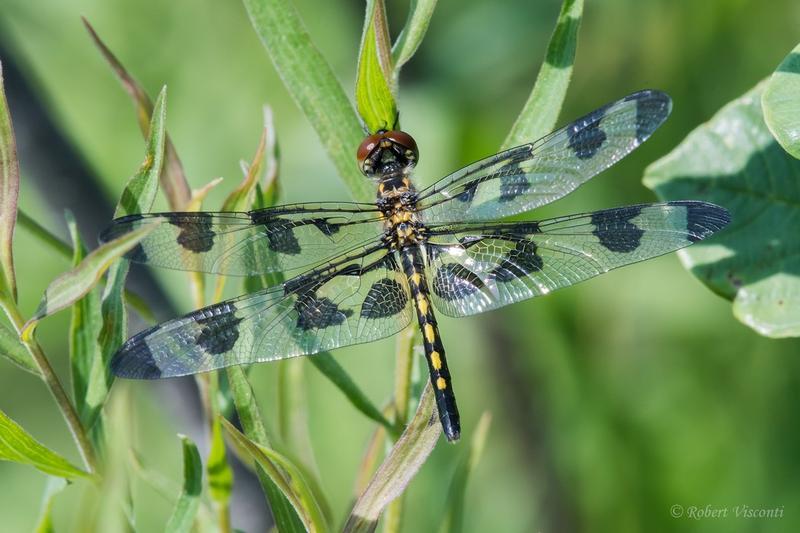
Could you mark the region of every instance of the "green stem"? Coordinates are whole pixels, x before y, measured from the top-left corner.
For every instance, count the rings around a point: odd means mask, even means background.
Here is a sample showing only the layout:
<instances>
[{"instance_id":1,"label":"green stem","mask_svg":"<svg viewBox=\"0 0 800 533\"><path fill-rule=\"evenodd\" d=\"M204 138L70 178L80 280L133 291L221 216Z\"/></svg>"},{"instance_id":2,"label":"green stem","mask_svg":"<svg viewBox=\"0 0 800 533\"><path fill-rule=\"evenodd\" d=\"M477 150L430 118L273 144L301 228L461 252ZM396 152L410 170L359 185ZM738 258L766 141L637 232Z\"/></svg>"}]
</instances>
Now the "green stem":
<instances>
[{"instance_id":1,"label":"green stem","mask_svg":"<svg viewBox=\"0 0 800 533\"><path fill-rule=\"evenodd\" d=\"M32 336L29 340L21 339L23 343L35 362L42 378L57 404L76 443L83 461L88 471L94 475L97 471L97 463L93 447L68 396L40 346ZM19 336L25 321L14 303L7 301L0 302Z\"/></svg>"}]
</instances>

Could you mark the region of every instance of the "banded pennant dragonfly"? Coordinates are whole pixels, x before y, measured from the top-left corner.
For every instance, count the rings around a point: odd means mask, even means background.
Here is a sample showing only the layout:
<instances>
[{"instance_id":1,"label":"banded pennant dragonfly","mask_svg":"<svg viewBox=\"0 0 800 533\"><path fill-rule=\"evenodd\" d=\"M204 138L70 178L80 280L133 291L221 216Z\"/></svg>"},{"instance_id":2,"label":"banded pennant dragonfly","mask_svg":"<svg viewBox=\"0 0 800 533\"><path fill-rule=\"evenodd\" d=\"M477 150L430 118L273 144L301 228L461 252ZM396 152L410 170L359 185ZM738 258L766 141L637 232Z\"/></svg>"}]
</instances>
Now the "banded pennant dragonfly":
<instances>
[{"instance_id":1,"label":"banded pennant dragonfly","mask_svg":"<svg viewBox=\"0 0 800 533\"><path fill-rule=\"evenodd\" d=\"M147 224L159 224L128 256L130 260L160 267L238 276L258 275L269 272L300 272L281 284L212 305L145 330L126 341L112 359L111 370L119 377L147 379L181 376L236 365L283 359L376 340L399 332L416 319L423 336L424 348L441 424L448 440L455 441L460 437L459 415L435 311L454 318L474 315L566 287L613 269L677 250L711 235L729 223L729 213L721 207L696 200L635 205L536 221L506 222L495 220L528 211L561 198L638 147L665 121L671 109L671 99L662 92L646 89L610 103L535 142L509 149L471 164L418 191L410 177L419 156L414 138L401 131L382 131L367 137L356 151L359 169L378 186L376 203L300 203L245 212L180 212L134 215L115 220L100 238L106 241Z\"/></svg>"}]
</instances>

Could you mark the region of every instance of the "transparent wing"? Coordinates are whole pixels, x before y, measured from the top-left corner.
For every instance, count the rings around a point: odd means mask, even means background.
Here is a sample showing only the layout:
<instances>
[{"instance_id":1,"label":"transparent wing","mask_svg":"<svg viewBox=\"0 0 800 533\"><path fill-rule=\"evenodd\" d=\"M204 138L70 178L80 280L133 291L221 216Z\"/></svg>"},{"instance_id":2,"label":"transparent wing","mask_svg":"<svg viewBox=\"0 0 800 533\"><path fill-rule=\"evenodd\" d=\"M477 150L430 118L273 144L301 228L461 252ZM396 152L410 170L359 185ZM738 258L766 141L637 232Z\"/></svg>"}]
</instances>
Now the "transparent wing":
<instances>
[{"instance_id":1,"label":"transparent wing","mask_svg":"<svg viewBox=\"0 0 800 533\"><path fill-rule=\"evenodd\" d=\"M477 225L460 225L433 227L427 250L427 274L435 307L446 315L457 317L471 315L548 293L559 288L566 287L616 268L677 250L709 236L727 225L731 217L725 209L705 202L680 201L658 204L637 205L534 222L504 223Z\"/></svg>"},{"instance_id":2,"label":"transparent wing","mask_svg":"<svg viewBox=\"0 0 800 533\"><path fill-rule=\"evenodd\" d=\"M128 340L115 355L111 364L112 372L121 377L144 379L171 377L209 371L233 365L270 361L328 350L343 346L376 340L397 333L411 322L412 314L407 281L398 268L395 257L384 250L374 250L359 257L345 258L292 279L278 286L213 305L144 331Z\"/></svg>"},{"instance_id":3,"label":"transparent wing","mask_svg":"<svg viewBox=\"0 0 800 533\"><path fill-rule=\"evenodd\" d=\"M155 221L162 223L126 256L133 261L166 268L242 276L296 269L329 260L345 251L379 237L383 233L382 216L373 204L324 203L320 204L296 204L245 212L180 212L133 215L114 220L101 236L101 240L106 241Z\"/></svg>"},{"instance_id":4,"label":"transparent wing","mask_svg":"<svg viewBox=\"0 0 800 533\"><path fill-rule=\"evenodd\" d=\"M649 90L638 92L600 108L564 127L533 143L510 149L474 163L442 179L430 187L420 192L418 204L423 221L429 224L492 220L531 210L562 197L621 159L642 143L664 122L671 110L671 101L668 95L658 91Z\"/></svg>"}]
</instances>

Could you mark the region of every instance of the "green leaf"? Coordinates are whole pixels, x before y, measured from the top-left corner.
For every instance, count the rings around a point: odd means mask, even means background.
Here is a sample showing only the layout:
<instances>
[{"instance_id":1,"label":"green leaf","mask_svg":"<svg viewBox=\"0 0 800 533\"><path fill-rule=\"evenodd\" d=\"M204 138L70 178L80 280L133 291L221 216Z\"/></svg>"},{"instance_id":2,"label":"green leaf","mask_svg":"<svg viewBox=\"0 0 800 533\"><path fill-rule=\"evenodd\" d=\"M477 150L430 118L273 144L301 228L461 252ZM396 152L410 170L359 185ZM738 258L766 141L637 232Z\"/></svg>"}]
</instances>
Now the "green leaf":
<instances>
[{"instance_id":1,"label":"green leaf","mask_svg":"<svg viewBox=\"0 0 800 533\"><path fill-rule=\"evenodd\" d=\"M675 150L646 169L644 183L665 200L688 199L708 200L727 208L733 217L730 226L711 239L697 243L679 253L682 263L715 292L733 301L733 311L737 318L760 333L772 337L800 336L800 246L795 225L787 223L800 217L800 161L788 155L773 138L762 117L761 98L766 84L762 83L742 97L728 104L709 121L695 129Z\"/></svg>"},{"instance_id":2,"label":"green leaf","mask_svg":"<svg viewBox=\"0 0 800 533\"><path fill-rule=\"evenodd\" d=\"M29 352L28 352L20 341L19 336L5 325L0 322L0 356L4 357L22 369L38 376L40 375L39 371Z\"/></svg>"},{"instance_id":3,"label":"green leaf","mask_svg":"<svg viewBox=\"0 0 800 533\"><path fill-rule=\"evenodd\" d=\"M17 206L19 191L19 171L13 127L5 95L2 65L0 62L0 300L15 302L17 297L13 258L12 244L17 214Z\"/></svg>"},{"instance_id":4,"label":"green leaf","mask_svg":"<svg viewBox=\"0 0 800 533\"><path fill-rule=\"evenodd\" d=\"M100 292L98 288L93 288L73 304L69 336L71 378L74 404L83 424L87 423L87 411L86 398L91 370L94 360L100 356L99 346L97 341L102 324ZM66 217L74 248L73 266L77 267L85 259L87 251L80 237L74 218L71 213L67 212Z\"/></svg>"},{"instance_id":5,"label":"green leaf","mask_svg":"<svg viewBox=\"0 0 800 533\"><path fill-rule=\"evenodd\" d=\"M218 503L225 504L229 501L231 495L233 484L233 474L227 459L224 439L223 439L219 417L216 417L212 422L211 444L207 464L207 469L209 489L212 499Z\"/></svg>"},{"instance_id":6,"label":"green leaf","mask_svg":"<svg viewBox=\"0 0 800 533\"><path fill-rule=\"evenodd\" d=\"M371 182L363 177L355 163L356 151L364 135L359 120L342 87L337 80L330 66L313 43L302 23L296 10L289 0L243 0L253 26L270 56L287 89L317 132L323 145L336 166L337 170L357 201L368 201L374 198L374 188Z\"/></svg>"},{"instance_id":7,"label":"green leaf","mask_svg":"<svg viewBox=\"0 0 800 533\"><path fill-rule=\"evenodd\" d=\"M396 87L401 69L411 58L418 48L428 28L432 16L438 0L411 0L410 3L408 17L405 26L398 37L392 49L392 55L394 66L392 78L393 87Z\"/></svg>"},{"instance_id":8,"label":"green leaf","mask_svg":"<svg viewBox=\"0 0 800 533\"><path fill-rule=\"evenodd\" d=\"M154 107L150 98L142 87L129 73L100 38L88 21L82 17L83 22L95 45L113 70L123 87L130 96L136 109L137 118L142 134L147 137L151 124L151 119ZM161 185L171 209L176 211L185 209L191 198L191 191L181 162L170 138L166 135L165 142L165 162L160 177Z\"/></svg>"},{"instance_id":9,"label":"green leaf","mask_svg":"<svg viewBox=\"0 0 800 533\"><path fill-rule=\"evenodd\" d=\"M485 446L486 439L491 421L491 417L488 412L484 412L476 427L465 455L460 462L453 476L448 493L445 518L440 529L443 532L457 533L463 530L464 512L464 503L467 485L470 475L480 460Z\"/></svg>"},{"instance_id":10,"label":"green leaf","mask_svg":"<svg viewBox=\"0 0 800 533\"><path fill-rule=\"evenodd\" d=\"M800 158L800 45L798 45L780 64L767 83L762 99L762 105L765 121L773 135L783 148L796 158Z\"/></svg>"},{"instance_id":11,"label":"green leaf","mask_svg":"<svg viewBox=\"0 0 800 533\"><path fill-rule=\"evenodd\" d=\"M243 162L244 179L240 185L230 193L228 197L224 200L222 207L222 211L247 211L255 199L256 187L258 185L261 172L264 165L267 139L270 134L268 130L267 118L265 114L265 124L258 145L256 152L251 163L246 166Z\"/></svg>"},{"instance_id":12,"label":"green leaf","mask_svg":"<svg viewBox=\"0 0 800 533\"><path fill-rule=\"evenodd\" d=\"M76 302L90 291L99 281L101 277L109 268L111 264L137 245L144 237L154 229L155 225L148 225L119 237L100 246L84 258L76 267L53 280L45 291L43 298L33 316L25 325L23 329L23 335L29 335L36 323L42 319L68 307Z\"/></svg>"},{"instance_id":13,"label":"green leaf","mask_svg":"<svg viewBox=\"0 0 800 533\"><path fill-rule=\"evenodd\" d=\"M390 434L397 436L397 431L395 427L368 398L352 379L349 375L329 353L324 352L315 355L309 358L310 362L338 388L345 395L355 408L359 410L362 414L386 427Z\"/></svg>"},{"instance_id":14,"label":"green leaf","mask_svg":"<svg viewBox=\"0 0 800 533\"><path fill-rule=\"evenodd\" d=\"M184 473L184 480L182 488L174 509L165 527L165 531L171 533L186 532L190 531L199 507L203 483L203 467L199 452L195 444L186 436L178 435L182 442Z\"/></svg>"},{"instance_id":15,"label":"green leaf","mask_svg":"<svg viewBox=\"0 0 800 533\"><path fill-rule=\"evenodd\" d=\"M32 466L47 474L68 479L89 478L90 474L79 469L58 454L50 450L36 440L21 427L0 410L0 460L5 460Z\"/></svg>"},{"instance_id":16,"label":"green leaf","mask_svg":"<svg viewBox=\"0 0 800 533\"><path fill-rule=\"evenodd\" d=\"M393 70L385 8L383 0L368 0L357 71L356 90L355 89L357 109L369 132L374 133L379 130L394 130L397 123L397 109L390 85Z\"/></svg>"},{"instance_id":17,"label":"green leaf","mask_svg":"<svg viewBox=\"0 0 800 533\"><path fill-rule=\"evenodd\" d=\"M223 426L230 437L241 447L246 450L254 461L269 473L271 479L287 498L299 515L308 531L325 531L329 529L325 521L323 512L302 469L298 468L291 460L268 447L257 443L249 439L226 420L222 419Z\"/></svg>"},{"instance_id":18,"label":"green leaf","mask_svg":"<svg viewBox=\"0 0 800 533\"><path fill-rule=\"evenodd\" d=\"M258 444L269 446L269 440L251 387L247 379L244 369L240 366L233 366L226 369L230 389L241 424L247 437ZM267 464L256 463L256 473L271 509L278 531L292 533L305 531L304 523L295 509L286 496L272 479L272 475L276 475L277 469Z\"/></svg>"},{"instance_id":19,"label":"green leaf","mask_svg":"<svg viewBox=\"0 0 800 533\"><path fill-rule=\"evenodd\" d=\"M352 532L373 531L384 508L402 493L432 451L439 438L441 430L430 384L427 384L414 417L375 474L366 489L357 500L343 531Z\"/></svg>"},{"instance_id":20,"label":"green leaf","mask_svg":"<svg viewBox=\"0 0 800 533\"><path fill-rule=\"evenodd\" d=\"M49 477L45 487L39 519L34 531L36 533L54 533L55 531L52 521L52 507L55 496L63 490L68 484L65 479L58 477Z\"/></svg>"},{"instance_id":21,"label":"green leaf","mask_svg":"<svg viewBox=\"0 0 800 533\"><path fill-rule=\"evenodd\" d=\"M577 39L583 11L583 0L563 0L556 27L548 45L545 58L532 91L521 112L503 144L504 149L516 146L541 138L554 128L564 101L572 73L577 45Z\"/></svg>"}]
</instances>

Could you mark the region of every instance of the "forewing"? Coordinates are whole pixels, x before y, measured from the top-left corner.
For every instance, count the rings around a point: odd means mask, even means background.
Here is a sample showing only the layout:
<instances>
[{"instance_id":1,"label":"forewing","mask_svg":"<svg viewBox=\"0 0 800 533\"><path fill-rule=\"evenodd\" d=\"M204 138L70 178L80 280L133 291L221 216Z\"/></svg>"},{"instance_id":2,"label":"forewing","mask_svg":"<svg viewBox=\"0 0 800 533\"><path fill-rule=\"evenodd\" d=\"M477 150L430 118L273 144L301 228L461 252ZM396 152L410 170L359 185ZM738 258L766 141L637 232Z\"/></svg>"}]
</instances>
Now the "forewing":
<instances>
[{"instance_id":1,"label":"forewing","mask_svg":"<svg viewBox=\"0 0 800 533\"><path fill-rule=\"evenodd\" d=\"M641 144L664 122L671 110L671 101L668 95L658 91L648 90L638 92L600 108L533 143L510 149L469 165L420 192L418 205L423 221L429 224L492 220L531 210L560 198L572 191L595 175L614 164Z\"/></svg>"},{"instance_id":2,"label":"forewing","mask_svg":"<svg viewBox=\"0 0 800 533\"><path fill-rule=\"evenodd\" d=\"M471 315L548 293L559 288L566 287L616 268L677 250L709 236L725 226L730 220L729 213L723 208L703 202L680 201L666 203L631 206L534 222L500 223L477 226L462 225L432 228L427 251L428 260L427 273L435 307L446 315L457 317Z\"/></svg>"},{"instance_id":3,"label":"forewing","mask_svg":"<svg viewBox=\"0 0 800 533\"><path fill-rule=\"evenodd\" d=\"M270 361L329 350L343 346L372 341L394 334L407 326L412 317L407 281L398 268L395 258L383 250L306 273L275 287L210 306L142 332L128 340L115 355L111 367L116 375L127 378L150 379L179 376L209 371L233 365Z\"/></svg>"},{"instance_id":4,"label":"forewing","mask_svg":"<svg viewBox=\"0 0 800 533\"><path fill-rule=\"evenodd\" d=\"M133 215L114 220L101 236L101 240L106 241L155 221L161 224L126 256L133 261L166 268L241 276L262 274L266 272L287 271L316 264L330 259L345 251L379 237L383 230L380 211L368 204L297 204L246 212L191 212Z\"/></svg>"}]
</instances>

